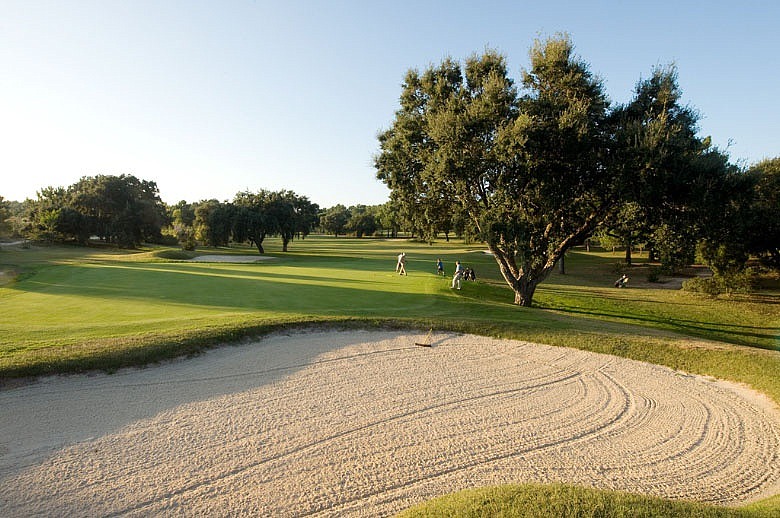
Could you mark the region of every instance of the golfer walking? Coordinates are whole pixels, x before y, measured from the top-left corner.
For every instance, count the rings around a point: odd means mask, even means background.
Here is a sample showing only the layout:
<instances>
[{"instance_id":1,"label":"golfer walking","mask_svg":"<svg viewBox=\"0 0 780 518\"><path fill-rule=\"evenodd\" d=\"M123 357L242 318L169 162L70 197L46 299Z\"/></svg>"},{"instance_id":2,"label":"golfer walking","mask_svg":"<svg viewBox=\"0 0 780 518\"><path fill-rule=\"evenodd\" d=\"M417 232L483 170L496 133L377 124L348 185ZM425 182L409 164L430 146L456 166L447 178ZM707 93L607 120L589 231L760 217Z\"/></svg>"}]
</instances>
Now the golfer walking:
<instances>
[{"instance_id":1,"label":"golfer walking","mask_svg":"<svg viewBox=\"0 0 780 518\"><path fill-rule=\"evenodd\" d=\"M405 268L406 259L406 255L405 252L401 252L403 253L399 254L398 259L396 270L399 274L400 275L407 275Z\"/></svg>"}]
</instances>

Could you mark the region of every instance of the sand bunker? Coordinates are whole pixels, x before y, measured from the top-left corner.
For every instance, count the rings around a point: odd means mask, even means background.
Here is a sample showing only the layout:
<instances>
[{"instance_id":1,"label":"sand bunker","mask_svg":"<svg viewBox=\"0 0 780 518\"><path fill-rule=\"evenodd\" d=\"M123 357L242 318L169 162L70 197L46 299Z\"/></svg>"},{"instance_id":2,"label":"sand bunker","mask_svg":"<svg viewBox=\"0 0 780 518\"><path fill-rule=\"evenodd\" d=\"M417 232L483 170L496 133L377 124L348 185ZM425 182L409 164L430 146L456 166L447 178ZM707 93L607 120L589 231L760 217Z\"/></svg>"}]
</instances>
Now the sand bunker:
<instances>
[{"instance_id":1,"label":"sand bunker","mask_svg":"<svg viewBox=\"0 0 780 518\"><path fill-rule=\"evenodd\" d=\"M429 498L468 487L526 481L557 481L723 504L735 504L778 492L780 480L780 415L765 398L730 386L643 363L596 354L513 341L449 334L434 335L432 349L413 345L425 335L365 331L337 333L312 332L270 337L261 342L216 350L194 359L111 375L60 377L0 392L0 516L59 515L78 516L179 514L219 516L384 516Z\"/></svg>"}]
</instances>

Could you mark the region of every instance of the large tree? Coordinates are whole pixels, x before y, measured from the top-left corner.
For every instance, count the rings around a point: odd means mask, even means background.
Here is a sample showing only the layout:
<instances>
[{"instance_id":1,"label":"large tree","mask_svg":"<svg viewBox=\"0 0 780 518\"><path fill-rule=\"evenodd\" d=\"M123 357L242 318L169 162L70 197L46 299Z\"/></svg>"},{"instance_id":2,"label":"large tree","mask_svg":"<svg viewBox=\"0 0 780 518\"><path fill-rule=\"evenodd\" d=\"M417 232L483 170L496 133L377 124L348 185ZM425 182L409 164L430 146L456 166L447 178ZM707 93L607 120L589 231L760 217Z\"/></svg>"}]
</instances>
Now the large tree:
<instances>
[{"instance_id":1,"label":"large tree","mask_svg":"<svg viewBox=\"0 0 780 518\"><path fill-rule=\"evenodd\" d=\"M340 234L346 234L346 227L350 217L350 212L343 204L338 204L329 208L322 213L319 219L321 229L327 233L332 233L336 237Z\"/></svg>"},{"instance_id":2,"label":"large tree","mask_svg":"<svg viewBox=\"0 0 780 518\"><path fill-rule=\"evenodd\" d=\"M122 246L131 247L139 244L143 241L158 239L163 222L166 218L164 205L160 199L156 182L141 180L132 175L100 175L93 177L83 177L77 183L70 186L67 191L67 205L86 218L91 233L106 241Z\"/></svg>"},{"instance_id":3,"label":"large tree","mask_svg":"<svg viewBox=\"0 0 780 518\"><path fill-rule=\"evenodd\" d=\"M672 267L693 257L696 239L697 214L693 207L696 201L706 197L708 178L722 176L726 170L711 167L716 163L703 156L708 153L717 158L718 151L710 149L709 139L700 139L697 135L699 114L691 107L682 103L676 68L672 65L654 68L650 76L636 83L633 99L629 103L615 107L610 116L614 130L612 151L614 167L620 170L622 181L617 210L610 216L602 230L619 238L626 247L626 263L631 263L630 249L635 242L647 242L661 258L664 265Z\"/></svg>"},{"instance_id":4,"label":"large tree","mask_svg":"<svg viewBox=\"0 0 780 518\"><path fill-rule=\"evenodd\" d=\"M195 232L195 237L209 246L215 247L220 246L228 246L230 239L234 212L234 208L232 204L219 202L215 199L201 201L194 205L194 214L193 225Z\"/></svg>"},{"instance_id":5,"label":"large tree","mask_svg":"<svg viewBox=\"0 0 780 518\"><path fill-rule=\"evenodd\" d=\"M234 240L240 242L248 240L257 246L259 253L264 254L263 240L270 235L278 235L282 240L283 251L287 252L289 243L295 236L307 236L317 224L319 207L309 201L307 197L297 195L292 191L285 190L273 192L265 190L261 190L255 193L247 191L238 193L235 197L233 203L233 234Z\"/></svg>"},{"instance_id":6,"label":"large tree","mask_svg":"<svg viewBox=\"0 0 780 518\"><path fill-rule=\"evenodd\" d=\"M780 269L780 156L772 159L765 159L750 167L748 173L755 183L754 198L752 209L752 223L748 243L750 251L758 255L769 265L776 269Z\"/></svg>"},{"instance_id":7,"label":"large tree","mask_svg":"<svg viewBox=\"0 0 780 518\"><path fill-rule=\"evenodd\" d=\"M275 229L274 222L269 218L267 209L270 202L271 192L263 190L257 192L243 191L236 194L233 201L235 208L233 231L234 240L238 242L248 241L256 246L260 254L264 254L263 242L266 236L274 233Z\"/></svg>"},{"instance_id":8,"label":"large tree","mask_svg":"<svg viewBox=\"0 0 780 518\"><path fill-rule=\"evenodd\" d=\"M0 197L0 237L4 237L8 233L9 227L7 221L11 216L10 209L7 203L1 195Z\"/></svg>"},{"instance_id":9,"label":"large tree","mask_svg":"<svg viewBox=\"0 0 780 518\"><path fill-rule=\"evenodd\" d=\"M376 216L375 217L376 210L372 207L358 204L349 208L350 217L345 227L349 231L354 232L357 238L361 238L367 235L373 235L378 228Z\"/></svg>"},{"instance_id":10,"label":"large tree","mask_svg":"<svg viewBox=\"0 0 780 518\"><path fill-rule=\"evenodd\" d=\"M380 152L376 159L377 176L419 214L440 214L438 207L442 200L458 206L490 248L508 285L514 290L516 304L530 306L536 289L568 249L585 238L612 209L619 184L609 156L608 103L600 80L592 75L587 64L574 55L571 41L565 35L535 42L530 52L531 68L523 74L521 95L507 74L505 59L493 50L467 59L464 67L449 59L421 73L409 70L404 81L400 107L390 128L379 135Z\"/></svg>"}]
</instances>

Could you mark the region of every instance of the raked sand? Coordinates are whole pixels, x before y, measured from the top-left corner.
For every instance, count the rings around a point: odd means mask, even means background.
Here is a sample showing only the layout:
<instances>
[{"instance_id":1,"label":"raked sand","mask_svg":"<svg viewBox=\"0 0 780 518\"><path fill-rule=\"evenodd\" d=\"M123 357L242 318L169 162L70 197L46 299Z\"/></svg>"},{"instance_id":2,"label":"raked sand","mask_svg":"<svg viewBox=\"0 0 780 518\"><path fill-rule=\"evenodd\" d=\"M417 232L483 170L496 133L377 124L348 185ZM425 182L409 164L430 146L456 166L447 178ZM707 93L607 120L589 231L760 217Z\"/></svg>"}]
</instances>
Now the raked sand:
<instances>
[{"instance_id":1,"label":"raked sand","mask_svg":"<svg viewBox=\"0 0 780 518\"><path fill-rule=\"evenodd\" d=\"M263 516L384 516L430 498L469 487L528 481L560 482L723 504L736 504L780 492L780 414L768 399L732 385L615 357L521 342L453 334L433 334L431 349L413 345L426 335L379 331L313 332L271 336L258 342L214 350L196 358L110 375L51 377L34 384L0 391L0 516L150 516L154 515Z\"/></svg>"}]
</instances>

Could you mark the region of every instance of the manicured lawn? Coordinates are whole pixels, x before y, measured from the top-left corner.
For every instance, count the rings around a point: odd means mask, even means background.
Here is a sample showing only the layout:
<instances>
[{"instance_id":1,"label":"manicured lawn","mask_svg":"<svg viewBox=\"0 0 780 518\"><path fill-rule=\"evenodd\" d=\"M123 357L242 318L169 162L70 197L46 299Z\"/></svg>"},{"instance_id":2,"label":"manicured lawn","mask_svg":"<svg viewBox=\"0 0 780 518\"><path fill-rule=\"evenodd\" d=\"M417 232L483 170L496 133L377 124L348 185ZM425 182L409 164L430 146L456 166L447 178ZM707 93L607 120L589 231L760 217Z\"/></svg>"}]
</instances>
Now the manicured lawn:
<instances>
[{"instance_id":1,"label":"manicured lawn","mask_svg":"<svg viewBox=\"0 0 780 518\"><path fill-rule=\"evenodd\" d=\"M404 240L354 239L312 236L292 243L288 253L281 253L279 241L266 242L269 260L255 263L194 263L174 259L191 256L172 249L152 248L138 251L61 247L3 248L0 255L0 381L14 377L98 369L109 370L195 353L206 347L250 337L284 327L312 324L343 327L388 326L461 331L579 348L643 360L683 370L745 383L780 401L780 292L770 291L728 299L711 299L645 282L641 256L627 289L612 288L619 254L578 250L566 256L567 274L554 273L537 291L534 308L518 308L483 245L464 245L462 241L438 242L433 246ZM436 258L441 256L450 274L457 259L476 270L478 283L465 282L461 291L450 289L450 277L436 276ZM201 249L198 254L256 255L256 248L237 247L228 249ZM394 273L396 255L406 251L408 277ZM766 503L754 513L779 511L780 503L776 498Z\"/></svg>"}]
</instances>

